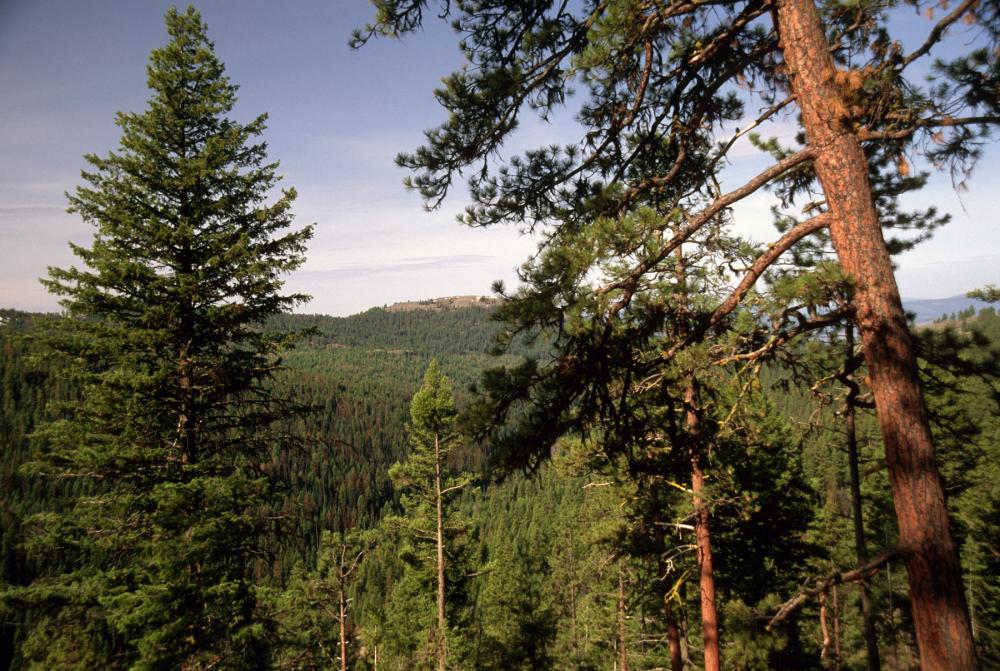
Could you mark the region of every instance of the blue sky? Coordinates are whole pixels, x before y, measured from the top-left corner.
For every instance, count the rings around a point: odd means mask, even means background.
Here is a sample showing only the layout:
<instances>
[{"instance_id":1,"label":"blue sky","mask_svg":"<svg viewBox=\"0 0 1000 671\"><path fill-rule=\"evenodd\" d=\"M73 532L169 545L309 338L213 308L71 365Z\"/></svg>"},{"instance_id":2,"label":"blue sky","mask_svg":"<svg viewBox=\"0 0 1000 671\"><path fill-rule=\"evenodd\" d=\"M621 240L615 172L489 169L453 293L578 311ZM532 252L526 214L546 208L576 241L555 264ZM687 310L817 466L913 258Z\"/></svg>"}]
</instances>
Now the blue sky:
<instances>
[{"instance_id":1,"label":"blue sky","mask_svg":"<svg viewBox=\"0 0 1000 671\"><path fill-rule=\"evenodd\" d=\"M246 120L264 111L270 116L267 140L271 157L280 161L285 185L298 189L297 222L317 224L307 264L289 280L288 288L315 296L305 311L344 315L395 301L461 294L487 294L492 280L514 281L514 268L532 251L534 242L511 229L469 230L455 223L454 215L464 207L463 190L456 190L439 212L424 213L418 196L401 188L403 172L392 164L395 153L417 147L424 131L444 118L431 93L443 76L462 63L453 34L442 22L431 21L423 32L400 41L380 40L355 53L346 46L351 30L367 21L372 11L363 0L278 1L197 2L231 78L240 88L236 117ZM77 186L85 152L102 154L117 147L119 132L113 121L118 110L142 111L147 97L145 68L149 50L166 42L162 16L171 3L158 1L0 0L0 229L4 250L0 273L0 306L36 310L57 309L38 281L48 266L65 266L74 262L66 241L88 244L90 228L65 210L65 193ZM953 295L989 282L1000 283L1000 246L995 241L1000 151L990 151L960 199L944 177L912 199L914 204L933 204L953 214L953 223L928 243L900 258L898 277L904 296L929 298ZM770 236L769 196L759 193L736 209L739 230L761 242ZM568 116L551 124L526 123L517 144L526 147L573 137ZM724 179L734 182L760 163L745 149L746 163L736 162ZM790 131L790 121L771 130L779 135Z\"/></svg>"}]
</instances>

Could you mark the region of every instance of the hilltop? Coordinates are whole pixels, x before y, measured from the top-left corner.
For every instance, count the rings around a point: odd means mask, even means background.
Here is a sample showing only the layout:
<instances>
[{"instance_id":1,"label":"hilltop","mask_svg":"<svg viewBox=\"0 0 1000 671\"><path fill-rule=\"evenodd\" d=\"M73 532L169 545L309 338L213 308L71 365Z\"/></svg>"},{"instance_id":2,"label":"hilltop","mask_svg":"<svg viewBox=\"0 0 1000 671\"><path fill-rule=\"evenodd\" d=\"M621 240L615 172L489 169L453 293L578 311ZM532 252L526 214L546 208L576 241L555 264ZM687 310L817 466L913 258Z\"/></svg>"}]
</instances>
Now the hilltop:
<instances>
[{"instance_id":1,"label":"hilltop","mask_svg":"<svg viewBox=\"0 0 1000 671\"><path fill-rule=\"evenodd\" d=\"M386 312L436 311L441 310L461 309L473 307L492 307L498 303L497 299L485 296L463 295L428 299L416 301L397 302L384 308Z\"/></svg>"}]
</instances>

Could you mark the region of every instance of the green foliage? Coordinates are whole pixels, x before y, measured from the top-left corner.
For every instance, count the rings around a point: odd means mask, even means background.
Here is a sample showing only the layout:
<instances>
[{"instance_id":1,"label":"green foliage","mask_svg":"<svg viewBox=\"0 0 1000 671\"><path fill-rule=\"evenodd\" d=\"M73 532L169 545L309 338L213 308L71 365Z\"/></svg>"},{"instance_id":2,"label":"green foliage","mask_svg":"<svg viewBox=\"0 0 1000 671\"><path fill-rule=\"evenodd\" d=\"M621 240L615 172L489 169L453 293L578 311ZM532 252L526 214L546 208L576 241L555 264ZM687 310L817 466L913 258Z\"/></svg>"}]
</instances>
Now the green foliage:
<instances>
[{"instance_id":1,"label":"green foliage","mask_svg":"<svg viewBox=\"0 0 1000 671\"><path fill-rule=\"evenodd\" d=\"M768 631L765 626L767 613L782 603L777 595L769 595L751 608L741 599L734 599L725 604L725 618L730 639L726 646L725 655L726 663L734 669L741 671L765 671L776 668L773 659L788 646L788 635L779 628Z\"/></svg>"},{"instance_id":2,"label":"green foliage","mask_svg":"<svg viewBox=\"0 0 1000 671\"><path fill-rule=\"evenodd\" d=\"M349 667L353 668L357 657L357 624L354 619L355 604L351 594L359 576L362 566L376 539L371 532L356 531L348 533L324 532L321 537L315 570L307 570L302 563L294 567L283 590L277 597L277 615L281 645L275 660L277 668L305 671L334 668L340 664L340 626L342 617L346 636L345 643L348 653Z\"/></svg>"},{"instance_id":3,"label":"green foliage","mask_svg":"<svg viewBox=\"0 0 1000 671\"><path fill-rule=\"evenodd\" d=\"M1000 288L993 284L989 284L982 288L967 293L967 297L974 298L988 302L993 303L1000 301Z\"/></svg>"},{"instance_id":4,"label":"green foliage","mask_svg":"<svg viewBox=\"0 0 1000 671\"><path fill-rule=\"evenodd\" d=\"M26 520L25 550L39 572L29 586L5 590L4 599L30 604L40 619L24 641L25 658L71 664L61 651L79 648L74 639L95 631L106 637L90 649L105 651L104 668L256 668L265 665L273 625L256 583L257 562L266 561L270 529L266 512L274 487L263 467L273 446L282 442L274 424L296 410L269 389L286 337L263 333L259 326L270 316L300 303L303 295L281 295L282 275L298 267L312 228L289 232L294 191L284 191L273 205L265 202L279 179L262 143L251 142L264 131L264 116L244 125L227 118L235 103L235 87L226 77L197 11L167 12L168 45L152 52L147 76L152 95L145 113L120 113L121 147L106 157L86 156L93 168L70 200L72 210L97 229L90 247L71 245L83 266L51 270L45 286L62 297L65 314L45 325L47 345L71 364L65 370L81 395L53 408L51 419L34 432L38 447L22 474L51 484L57 505ZM74 619L95 624L64 632L58 625L72 612Z\"/></svg>"},{"instance_id":5,"label":"green foliage","mask_svg":"<svg viewBox=\"0 0 1000 671\"><path fill-rule=\"evenodd\" d=\"M558 669L608 669L615 661L617 555L624 555L630 668L669 668L662 603L668 593L696 664L700 630L688 532L669 525L689 515L688 495L660 478L643 481L640 497L621 471L582 475L591 467L595 443L558 443L554 462L531 479L512 474L507 482L460 493L449 505L449 647L456 668L501 668L507 663ZM452 326L466 328L468 340L486 344L496 328L487 309L392 317L395 331L361 336L371 315L329 321L336 326L289 353L278 384L322 409L294 421L293 428L322 438L303 449L273 453L270 468L291 483L281 515L299 521L295 537L274 536L281 553L259 572L277 577L261 594L276 618L274 666L336 666L319 644L338 655L336 600L328 555L338 536L319 529L370 526L398 508L386 475L391 464L405 457L409 406L434 355L444 370L455 371L457 406L465 406L462 389L490 359L470 351L448 352ZM814 601L773 635L785 642L780 650L759 632L776 593L787 599L801 583L853 564L845 458L836 414L841 398L833 393L819 412L812 392L785 383L792 372L773 363L762 370L762 389L747 388L729 438L710 467L717 573L723 619L724 664L771 664L771 668L810 669L818 661L818 613ZM943 362L930 372L956 389L938 389L930 396L942 446L956 528L962 529L963 556L983 659L990 660L996 569L990 558L997 546L995 424L993 396L982 375L1000 335L996 313L988 309L947 337L936 330L922 330L924 359ZM348 584L348 668L373 669L376 648L380 669L403 667L429 650L433 619L433 583L427 547L407 540L389 516ZM18 520L57 505L51 481L19 475L16 468L36 450L18 432L44 413L45 398L75 399L72 381L59 372L59 359L36 355L39 323L35 317L11 312L0 338L4 401L9 409L0 428L12 440L2 454L10 465L2 499L13 517L4 522L18 580L30 582L36 572L21 553L24 528ZM3 620L27 624L9 629L22 642L29 627L44 630L19 646L17 668L107 668L120 638L94 608L67 605L56 615L9 602ZM865 525L871 551L894 543L895 532L876 427L869 414L859 414ZM884 669L903 668L912 656L903 574L895 564L871 579ZM839 588L839 620L845 669L864 665L856 585ZM709 400L726 414L743 388L742 381ZM831 362L842 356L842 342L810 342L815 356L828 348ZM299 331L316 318L284 315L282 328ZM472 463L479 445L454 450L455 463ZM965 364L944 367L953 351L964 351ZM380 351L391 336L408 353ZM331 345L357 332L357 345ZM746 434L756 443L751 451L736 436ZM656 546L656 528L665 530L663 545Z\"/></svg>"}]
</instances>

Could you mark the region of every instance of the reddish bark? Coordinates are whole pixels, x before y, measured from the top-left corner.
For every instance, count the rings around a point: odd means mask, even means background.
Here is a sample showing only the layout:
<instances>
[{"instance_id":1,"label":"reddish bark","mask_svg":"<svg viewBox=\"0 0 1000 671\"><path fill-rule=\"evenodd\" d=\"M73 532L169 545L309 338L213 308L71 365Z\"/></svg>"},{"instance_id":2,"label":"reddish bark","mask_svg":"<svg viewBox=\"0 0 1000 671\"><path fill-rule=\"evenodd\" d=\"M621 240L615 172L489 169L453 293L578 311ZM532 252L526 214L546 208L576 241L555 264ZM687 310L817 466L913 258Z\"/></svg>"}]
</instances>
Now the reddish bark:
<instances>
[{"instance_id":1,"label":"reddish bark","mask_svg":"<svg viewBox=\"0 0 1000 671\"><path fill-rule=\"evenodd\" d=\"M695 512L695 531L699 570L699 584L704 650L704 671L720 671L719 637L708 508L704 499L704 475L702 469L702 458L699 436L699 421L696 408L697 394L693 381L685 391L686 417L691 466L692 495Z\"/></svg>"},{"instance_id":2,"label":"reddish bark","mask_svg":"<svg viewBox=\"0 0 1000 671\"><path fill-rule=\"evenodd\" d=\"M831 215L830 232L840 264L854 283L855 322L860 336L883 437L901 543L906 548L912 617L923 671L961 671L978 669L956 549L952 537L913 350L891 264L873 202L866 159L849 118L842 92L835 83L835 69L814 0L776 0L774 7L791 88L799 104L808 143L815 151L815 166Z\"/></svg>"},{"instance_id":3,"label":"reddish bark","mask_svg":"<svg viewBox=\"0 0 1000 671\"><path fill-rule=\"evenodd\" d=\"M681 635L680 628L672 608L668 604L666 607L666 630L670 654L671 663L670 667L671 671L683 671L684 667L681 643Z\"/></svg>"}]
</instances>

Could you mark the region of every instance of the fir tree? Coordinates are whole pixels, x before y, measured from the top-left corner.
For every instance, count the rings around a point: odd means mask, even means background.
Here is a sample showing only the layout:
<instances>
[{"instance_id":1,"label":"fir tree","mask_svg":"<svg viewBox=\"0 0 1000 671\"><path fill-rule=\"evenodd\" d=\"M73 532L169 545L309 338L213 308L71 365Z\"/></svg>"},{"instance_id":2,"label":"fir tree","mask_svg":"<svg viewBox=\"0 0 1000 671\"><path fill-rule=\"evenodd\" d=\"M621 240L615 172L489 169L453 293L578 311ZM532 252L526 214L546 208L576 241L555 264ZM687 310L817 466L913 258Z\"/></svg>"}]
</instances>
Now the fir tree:
<instances>
[{"instance_id":1,"label":"fir tree","mask_svg":"<svg viewBox=\"0 0 1000 671\"><path fill-rule=\"evenodd\" d=\"M27 645L62 669L74 666L57 660L64 650L87 648L96 652L76 664L107 668L263 668L271 625L255 577L256 562L265 558L264 533L270 530L264 512L273 484L263 468L279 438L275 423L294 411L294 405L276 396L271 379L280 366L278 354L287 337L263 331L264 320L305 300L303 295L281 293L282 275L300 266L311 227L291 231L293 189L267 203L279 180L276 163L267 161L265 143L254 141L266 129L264 114L244 125L230 118L237 87L228 80L198 13L191 7L165 15L170 43L152 52L147 78L152 94L145 112L119 114L120 148L104 157L87 155L91 168L70 200L72 210L97 229L90 247L71 245L83 265L51 270L45 285L61 299L66 314L53 325L52 348L71 357L83 393L36 435L44 450L29 471L78 496L67 507L35 516L28 549L45 562L46 574L24 590L6 595L37 606L47 614Z\"/></svg>"}]
</instances>

